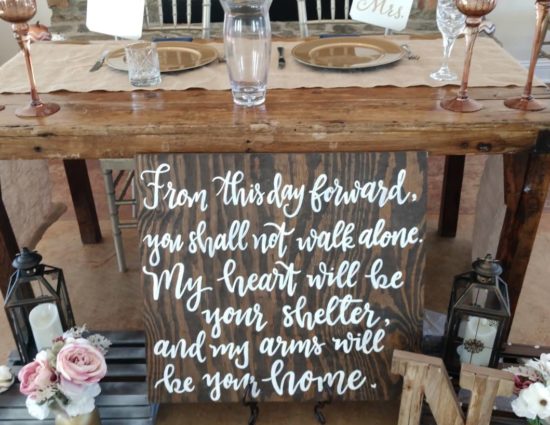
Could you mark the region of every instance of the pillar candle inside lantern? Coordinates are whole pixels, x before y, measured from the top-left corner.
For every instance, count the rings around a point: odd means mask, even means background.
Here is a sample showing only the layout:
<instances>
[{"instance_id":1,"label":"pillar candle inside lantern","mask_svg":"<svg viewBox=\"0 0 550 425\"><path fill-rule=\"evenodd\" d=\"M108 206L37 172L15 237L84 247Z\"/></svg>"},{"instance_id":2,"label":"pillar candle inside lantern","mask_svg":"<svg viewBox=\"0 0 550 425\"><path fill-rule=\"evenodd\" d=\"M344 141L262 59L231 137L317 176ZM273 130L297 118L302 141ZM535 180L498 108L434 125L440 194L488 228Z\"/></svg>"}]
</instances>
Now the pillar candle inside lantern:
<instances>
[{"instance_id":1,"label":"pillar candle inside lantern","mask_svg":"<svg viewBox=\"0 0 550 425\"><path fill-rule=\"evenodd\" d=\"M58 310L55 304L51 303L45 303L37 306L32 309L29 315L29 320L36 345L38 351L52 346L52 341L63 334L63 331Z\"/></svg>"}]
</instances>

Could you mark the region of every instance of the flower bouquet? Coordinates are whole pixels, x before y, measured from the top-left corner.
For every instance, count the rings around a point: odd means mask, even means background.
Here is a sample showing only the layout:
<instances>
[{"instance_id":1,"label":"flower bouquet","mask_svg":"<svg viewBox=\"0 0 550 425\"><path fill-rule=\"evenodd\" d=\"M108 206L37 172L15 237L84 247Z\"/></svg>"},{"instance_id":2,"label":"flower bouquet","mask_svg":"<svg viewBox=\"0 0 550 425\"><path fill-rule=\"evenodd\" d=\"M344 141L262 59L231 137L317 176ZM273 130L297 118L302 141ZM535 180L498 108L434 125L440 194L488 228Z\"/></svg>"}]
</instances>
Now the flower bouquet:
<instances>
[{"instance_id":1,"label":"flower bouquet","mask_svg":"<svg viewBox=\"0 0 550 425\"><path fill-rule=\"evenodd\" d=\"M19 372L20 392L27 396L26 403L29 414L37 419L42 420L49 416L50 411L56 414L71 417L88 414L95 410L95 398L100 392L99 381L106 375L107 369L105 355L110 344L109 340L98 334L84 337L85 327L71 329L55 340L52 347L39 352L34 361L24 366Z\"/></svg>"},{"instance_id":2,"label":"flower bouquet","mask_svg":"<svg viewBox=\"0 0 550 425\"><path fill-rule=\"evenodd\" d=\"M524 365L516 367L510 367L505 370L514 374L515 392L518 396L511 404L514 413L519 417L526 417L530 425L539 425L550 420L550 353L541 355L540 359L527 361Z\"/></svg>"}]
</instances>

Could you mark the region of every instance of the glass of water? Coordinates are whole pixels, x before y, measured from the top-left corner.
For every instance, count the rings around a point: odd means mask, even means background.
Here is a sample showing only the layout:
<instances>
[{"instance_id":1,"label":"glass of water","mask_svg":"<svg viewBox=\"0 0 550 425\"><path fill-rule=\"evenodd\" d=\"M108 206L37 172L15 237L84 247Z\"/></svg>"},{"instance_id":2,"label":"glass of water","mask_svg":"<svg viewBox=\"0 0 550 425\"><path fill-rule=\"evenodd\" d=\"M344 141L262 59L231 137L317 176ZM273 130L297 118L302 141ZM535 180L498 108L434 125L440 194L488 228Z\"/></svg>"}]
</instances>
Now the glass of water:
<instances>
[{"instance_id":1,"label":"glass of water","mask_svg":"<svg viewBox=\"0 0 550 425\"><path fill-rule=\"evenodd\" d=\"M161 80L159 61L158 55L155 43L145 42L136 42L125 47L125 53L128 70L129 80L132 85L138 87L148 87L160 84Z\"/></svg>"},{"instance_id":2,"label":"glass of water","mask_svg":"<svg viewBox=\"0 0 550 425\"><path fill-rule=\"evenodd\" d=\"M236 104L249 107L260 105L265 102L267 82L271 53L271 29L269 17L269 7L272 0L220 0L225 11L224 24L224 43L225 57L229 75L233 99Z\"/></svg>"},{"instance_id":3,"label":"glass of water","mask_svg":"<svg viewBox=\"0 0 550 425\"><path fill-rule=\"evenodd\" d=\"M431 78L438 81L446 81L457 80L458 76L449 69L448 63L451 52L457 37L461 34L465 26L465 17L457 8L455 4L455 0L438 0L436 15L436 20L438 28L442 35L444 48L443 61L439 70L430 74Z\"/></svg>"}]
</instances>

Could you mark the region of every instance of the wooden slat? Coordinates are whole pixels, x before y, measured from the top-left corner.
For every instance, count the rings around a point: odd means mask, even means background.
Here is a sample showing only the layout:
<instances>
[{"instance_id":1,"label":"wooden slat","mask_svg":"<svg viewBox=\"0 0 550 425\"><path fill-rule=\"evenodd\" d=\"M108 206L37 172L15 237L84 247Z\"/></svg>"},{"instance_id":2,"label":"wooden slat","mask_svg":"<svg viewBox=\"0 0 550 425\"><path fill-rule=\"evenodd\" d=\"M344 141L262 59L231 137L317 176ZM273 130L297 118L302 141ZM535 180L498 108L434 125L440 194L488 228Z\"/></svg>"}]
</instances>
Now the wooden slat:
<instances>
[{"instance_id":1,"label":"wooden slat","mask_svg":"<svg viewBox=\"0 0 550 425\"><path fill-rule=\"evenodd\" d=\"M145 347L123 347L115 346L110 348L106 356L106 362L113 362L118 360L122 360L126 362L129 362L137 360L145 360Z\"/></svg>"},{"instance_id":2,"label":"wooden slat","mask_svg":"<svg viewBox=\"0 0 550 425\"><path fill-rule=\"evenodd\" d=\"M108 363L108 370L104 381L119 381L123 380L140 381L145 381L147 368L146 367L145 361L138 363L124 363L114 364ZM18 374L23 365L15 365L11 367L13 374Z\"/></svg>"},{"instance_id":3,"label":"wooden slat","mask_svg":"<svg viewBox=\"0 0 550 425\"><path fill-rule=\"evenodd\" d=\"M110 406L100 408L100 415L102 419L119 419L124 418L128 419L141 418L147 418L151 416L152 410L151 406L145 405L143 406L118 406L114 407ZM17 408L18 407L0 408L0 423L5 423L2 421L13 420L29 420L29 414L25 406Z\"/></svg>"},{"instance_id":4,"label":"wooden slat","mask_svg":"<svg viewBox=\"0 0 550 425\"><path fill-rule=\"evenodd\" d=\"M102 382L100 385L102 390L100 395L96 399L97 406L120 406L121 404L132 405L147 405L148 403L146 382ZM25 396L20 393L16 384L6 392L0 395L0 407L4 407L25 406Z\"/></svg>"},{"instance_id":5,"label":"wooden slat","mask_svg":"<svg viewBox=\"0 0 550 425\"><path fill-rule=\"evenodd\" d=\"M155 421L151 418L143 418L139 419L134 419L130 420L126 419L108 419L102 420L102 425L154 425ZM12 421L1 425L54 425L54 419L48 419L40 421L30 418L31 419L23 420Z\"/></svg>"},{"instance_id":6,"label":"wooden slat","mask_svg":"<svg viewBox=\"0 0 550 425\"><path fill-rule=\"evenodd\" d=\"M518 91L510 88L472 89L472 96L483 101L485 108L474 114L459 114L442 110L438 104L439 99L452 90L423 87L403 88L382 87L370 89L354 88L323 90L319 89L269 90L265 107L252 109L234 109L229 91L188 90L184 91L73 93L51 93L47 98L61 104L61 112L43 120L21 120L14 116L13 109L27 101L24 94L1 96L7 108L0 116L0 158L131 158L135 153L160 152L297 152L426 150L432 153L456 155L475 153L494 153L515 152L532 148L540 130L546 128L550 120L550 110L526 114L504 108L502 100ZM307 115L302 109L307 104Z\"/></svg>"}]
</instances>

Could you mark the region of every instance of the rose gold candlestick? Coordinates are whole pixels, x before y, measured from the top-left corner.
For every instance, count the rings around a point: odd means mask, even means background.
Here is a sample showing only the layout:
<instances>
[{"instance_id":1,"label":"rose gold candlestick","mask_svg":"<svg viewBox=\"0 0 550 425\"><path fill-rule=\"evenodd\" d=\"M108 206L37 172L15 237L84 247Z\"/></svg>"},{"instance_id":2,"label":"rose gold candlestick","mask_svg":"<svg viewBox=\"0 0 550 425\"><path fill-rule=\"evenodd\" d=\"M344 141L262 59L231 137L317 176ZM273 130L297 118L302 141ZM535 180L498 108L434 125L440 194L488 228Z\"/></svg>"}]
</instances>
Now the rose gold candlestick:
<instances>
[{"instance_id":1,"label":"rose gold candlestick","mask_svg":"<svg viewBox=\"0 0 550 425\"><path fill-rule=\"evenodd\" d=\"M15 35L17 41L24 54L30 86L31 101L29 105L16 110L15 114L20 117L44 117L55 113L60 109L59 105L52 103L43 103L38 96L30 54L30 45L29 28L27 21L35 15L36 11L36 5L35 0L0 0L0 18L8 22L12 23L12 29Z\"/></svg>"},{"instance_id":2,"label":"rose gold candlestick","mask_svg":"<svg viewBox=\"0 0 550 425\"><path fill-rule=\"evenodd\" d=\"M465 35L467 47L461 86L456 97L442 100L440 104L444 109L456 112L474 112L482 109L482 105L478 102L468 96L468 83L470 67L473 51L475 41L479 32L479 26L482 21L482 17L491 12L496 7L496 0L456 0L456 5L460 12L466 15L466 26Z\"/></svg>"},{"instance_id":3,"label":"rose gold candlestick","mask_svg":"<svg viewBox=\"0 0 550 425\"><path fill-rule=\"evenodd\" d=\"M504 104L509 108L527 111L538 111L546 108L546 105L533 98L531 94L534 75L536 65L542 44L546 35L548 23L547 19L550 6L550 0L537 0L536 5L536 23L535 34L532 49L527 81L524 90L523 95L519 97L515 97L505 100Z\"/></svg>"}]
</instances>

